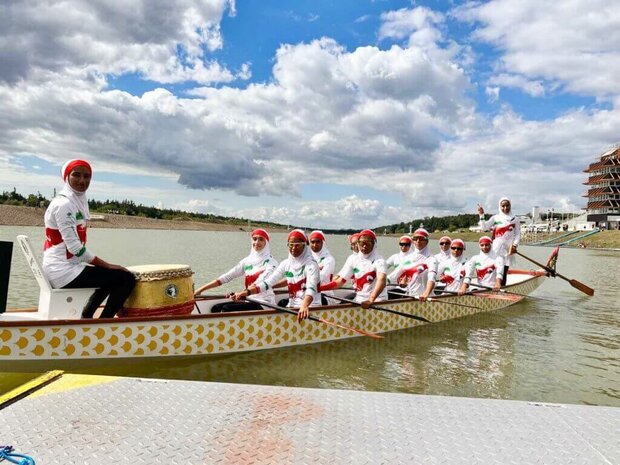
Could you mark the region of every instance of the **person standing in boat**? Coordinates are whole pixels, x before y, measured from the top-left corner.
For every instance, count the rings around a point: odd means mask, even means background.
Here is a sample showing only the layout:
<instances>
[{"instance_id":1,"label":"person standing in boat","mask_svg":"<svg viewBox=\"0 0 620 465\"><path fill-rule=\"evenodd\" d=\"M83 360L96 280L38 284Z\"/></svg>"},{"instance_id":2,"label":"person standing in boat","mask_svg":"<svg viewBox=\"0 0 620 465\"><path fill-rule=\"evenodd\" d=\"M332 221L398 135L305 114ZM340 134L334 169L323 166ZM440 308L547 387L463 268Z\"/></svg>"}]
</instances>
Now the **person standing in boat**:
<instances>
[{"instance_id":1,"label":"person standing in boat","mask_svg":"<svg viewBox=\"0 0 620 465\"><path fill-rule=\"evenodd\" d=\"M100 304L107 298L105 306L101 314L100 318L113 318L122 308L125 301L131 293L135 285L135 276L123 266L108 263L86 248L87 228L90 216L86 192L92 179L92 169L89 163L83 160L74 159L65 163L61 170L61 175L65 183L58 196L51 201L45 213L44 218L46 239L44 244L43 263L43 271L53 288L98 288L90 298L82 312L82 318L92 318Z\"/></svg>"},{"instance_id":2,"label":"person standing in boat","mask_svg":"<svg viewBox=\"0 0 620 465\"><path fill-rule=\"evenodd\" d=\"M492 239L488 236L484 236L479 239L480 253L472 257L465 265L465 276L462 284L459 290L459 295L465 294L473 278L477 278L477 283L487 287L491 287L496 291L501 289L504 269L504 258L492 251Z\"/></svg>"},{"instance_id":3,"label":"person standing in boat","mask_svg":"<svg viewBox=\"0 0 620 465\"><path fill-rule=\"evenodd\" d=\"M492 249L495 254L502 256L505 262L503 273L502 285L506 284L509 266L514 266L516 261L514 255L519 244L521 235L520 230L520 221L517 215L513 215L511 211L511 203L508 198L502 197L499 202L499 212L485 221L485 214L484 209L479 203L477 211L480 217L479 224L483 231L487 231L492 230Z\"/></svg>"},{"instance_id":4,"label":"person standing in boat","mask_svg":"<svg viewBox=\"0 0 620 465\"><path fill-rule=\"evenodd\" d=\"M406 295L417 297L424 302L430 295L434 289L437 266L437 262L432 255L428 246L429 240L429 233L423 228L418 228L413 234L414 251L401 266L399 271L391 278L390 282L394 282L404 289Z\"/></svg>"},{"instance_id":5,"label":"person standing in boat","mask_svg":"<svg viewBox=\"0 0 620 465\"><path fill-rule=\"evenodd\" d=\"M233 295L233 300L238 301L253 295L265 292L276 285L285 277L289 293L289 297L286 307L299 308L298 315L298 320L307 318L309 314L309 307L320 306L321 302L319 290L319 283L320 279L319 268L308 247L309 242L304 232L298 228L289 233L287 240L289 252L288 258L282 261L270 275L256 282L245 289Z\"/></svg>"},{"instance_id":6,"label":"person standing in boat","mask_svg":"<svg viewBox=\"0 0 620 465\"><path fill-rule=\"evenodd\" d=\"M326 238L322 231L318 230L310 232L309 239L311 252L314 259L317 263L319 267L320 279L321 284L329 283L332 280L336 264L335 259L328 249L325 245ZM328 301L326 297L329 297L330 293L326 292L321 299L323 305L331 304L333 302Z\"/></svg>"},{"instance_id":7,"label":"person standing in boat","mask_svg":"<svg viewBox=\"0 0 620 465\"><path fill-rule=\"evenodd\" d=\"M257 281L265 279L275 270L278 265L278 261L271 256L270 245L270 237L268 233L265 229L258 228L252 231L250 235L251 239L251 245L250 254L237 263L233 268L216 279L198 288L195 292L196 297L206 290L214 288L226 283L230 282L234 279L243 276L245 280L245 287L248 287ZM210 312L214 313L253 310L259 310L263 308L259 305L251 302L225 302L213 306ZM273 305L276 303L273 289L268 289L255 296L256 299Z\"/></svg>"},{"instance_id":8,"label":"person standing in boat","mask_svg":"<svg viewBox=\"0 0 620 465\"><path fill-rule=\"evenodd\" d=\"M449 258L442 261L438 264L436 281L443 285L442 289L449 292L454 293L459 291L465 276L465 268L466 260L464 255L465 245L464 241L460 239L456 239L451 242L450 248L451 254Z\"/></svg>"},{"instance_id":9,"label":"person standing in boat","mask_svg":"<svg viewBox=\"0 0 620 465\"><path fill-rule=\"evenodd\" d=\"M392 267L395 269L387 276L387 282L393 282L394 278L393 278L398 272L400 267L412 253L412 238L408 235L404 235L399 238L398 243L400 250L399 252L390 256L386 261L386 266L388 270Z\"/></svg>"},{"instance_id":10,"label":"person standing in boat","mask_svg":"<svg viewBox=\"0 0 620 465\"><path fill-rule=\"evenodd\" d=\"M356 292L353 298L356 302L361 303L362 307L366 308L377 300L387 300L386 282L387 272L386 262L376 249L377 238L373 231L367 229L360 232L358 241L359 251L352 259L347 261L343 267L330 283L321 286L321 290L327 291L342 287L346 282L349 277L353 276L355 283L355 288Z\"/></svg>"}]
</instances>

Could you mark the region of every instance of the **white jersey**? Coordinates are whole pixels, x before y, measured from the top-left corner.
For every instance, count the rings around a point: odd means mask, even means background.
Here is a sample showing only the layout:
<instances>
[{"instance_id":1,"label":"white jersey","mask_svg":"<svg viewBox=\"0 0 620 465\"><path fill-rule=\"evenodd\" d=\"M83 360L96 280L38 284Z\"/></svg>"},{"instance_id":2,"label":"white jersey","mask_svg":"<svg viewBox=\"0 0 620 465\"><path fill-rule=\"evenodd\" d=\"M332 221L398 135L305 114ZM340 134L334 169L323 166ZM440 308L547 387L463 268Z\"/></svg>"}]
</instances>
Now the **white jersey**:
<instances>
[{"instance_id":1,"label":"white jersey","mask_svg":"<svg viewBox=\"0 0 620 465\"><path fill-rule=\"evenodd\" d=\"M359 303L369 300L369 299L375 288L377 280L379 274L387 275L387 269L385 261L381 256L374 251L366 256L360 253L354 255L352 259L347 261L338 274L339 277L346 279L353 276L356 292L355 301ZM387 291L385 287L377 297L376 300L387 300Z\"/></svg>"},{"instance_id":2,"label":"white jersey","mask_svg":"<svg viewBox=\"0 0 620 465\"><path fill-rule=\"evenodd\" d=\"M469 284L473 278L477 278L477 282L488 287L494 287L496 283L496 279L502 279L504 271L504 258L495 254L492 250L491 252L487 253L480 252L479 254L474 256L466 263L465 270L465 283Z\"/></svg>"},{"instance_id":3,"label":"white jersey","mask_svg":"<svg viewBox=\"0 0 620 465\"><path fill-rule=\"evenodd\" d=\"M502 256L505 260L505 264L511 266L515 265L515 257L508 254L512 245L518 246L520 241L520 219L515 215L508 215L501 213L494 215L486 221L481 219L479 223L480 227L485 231L492 230L492 237L493 241L492 250L495 254Z\"/></svg>"},{"instance_id":4,"label":"white jersey","mask_svg":"<svg viewBox=\"0 0 620 465\"><path fill-rule=\"evenodd\" d=\"M445 291L458 292L465 276L465 268L466 260L462 255L458 259L452 256L448 259L443 260L438 266L437 270L436 281L445 284Z\"/></svg>"},{"instance_id":5,"label":"white jersey","mask_svg":"<svg viewBox=\"0 0 620 465\"><path fill-rule=\"evenodd\" d=\"M387 278L387 282L394 282L395 278L398 274L402 265L412 256L412 251L405 253L400 252L392 255L386 261L386 266L388 270L391 267L395 268L390 273Z\"/></svg>"},{"instance_id":6,"label":"white jersey","mask_svg":"<svg viewBox=\"0 0 620 465\"><path fill-rule=\"evenodd\" d=\"M43 257L43 271L53 288L62 288L73 281L96 256L86 248L86 237L88 212L80 211L79 204L71 200L70 196L59 195L52 200L45 213L44 219L46 231L46 238Z\"/></svg>"},{"instance_id":7,"label":"white jersey","mask_svg":"<svg viewBox=\"0 0 620 465\"><path fill-rule=\"evenodd\" d=\"M227 283L238 277L244 276L245 288L248 288L253 284L258 281L266 279L276 268L279 263L271 256L264 257L256 261L249 256L243 259L239 262L230 270L219 277L218 279L221 284ZM275 304L275 297L273 289L270 288L265 291L254 295L253 298L269 303Z\"/></svg>"},{"instance_id":8,"label":"white jersey","mask_svg":"<svg viewBox=\"0 0 620 465\"><path fill-rule=\"evenodd\" d=\"M320 278L318 264L312 259L300 266L295 266L289 257L281 262L273 272L263 280L254 284L263 292L270 289L283 278L286 278L289 295L288 307L300 307L306 295L311 295L313 299L310 306L321 306L321 297L318 291L319 281Z\"/></svg>"}]
</instances>

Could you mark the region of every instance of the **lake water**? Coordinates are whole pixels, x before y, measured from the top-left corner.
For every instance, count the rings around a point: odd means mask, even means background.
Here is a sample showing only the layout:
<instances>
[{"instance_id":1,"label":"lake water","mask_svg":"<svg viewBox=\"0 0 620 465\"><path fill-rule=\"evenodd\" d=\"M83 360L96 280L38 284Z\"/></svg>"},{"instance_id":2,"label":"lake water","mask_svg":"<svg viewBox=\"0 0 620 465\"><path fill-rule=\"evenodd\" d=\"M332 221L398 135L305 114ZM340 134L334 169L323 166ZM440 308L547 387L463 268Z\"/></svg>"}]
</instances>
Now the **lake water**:
<instances>
[{"instance_id":1,"label":"lake water","mask_svg":"<svg viewBox=\"0 0 620 465\"><path fill-rule=\"evenodd\" d=\"M75 372L227 382L493 398L595 405L620 406L620 252L582 249L561 249L558 272L595 288L595 295L589 298L559 278L547 280L530 298L504 310L387 334L381 341L365 338L293 348L215 357L178 358L146 363L142 361L74 362L35 366L30 370L42 372L54 368ZM247 232L223 232L142 230L115 230L90 228L88 245L107 261L129 265L156 263L183 263L193 267L196 286L209 281L230 268L250 250ZM37 285L17 245L13 253L8 307L35 306L38 298ZM35 249L43 242L43 228L0 227L0 240L13 240L18 233L29 235ZM349 253L345 236L328 236L327 245L337 259L337 269ZM32 378L34 373L0 373L0 393ZM273 233L271 242L273 255L280 260L286 255L285 234ZM541 262L545 261L551 248L521 247L521 252ZM379 250L385 258L396 251L396 238L379 237ZM242 281L237 281L219 289L217 293L243 288ZM467 252L473 256L478 245L469 243ZM520 259L519 267L531 269L530 263Z\"/></svg>"}]
</instances>

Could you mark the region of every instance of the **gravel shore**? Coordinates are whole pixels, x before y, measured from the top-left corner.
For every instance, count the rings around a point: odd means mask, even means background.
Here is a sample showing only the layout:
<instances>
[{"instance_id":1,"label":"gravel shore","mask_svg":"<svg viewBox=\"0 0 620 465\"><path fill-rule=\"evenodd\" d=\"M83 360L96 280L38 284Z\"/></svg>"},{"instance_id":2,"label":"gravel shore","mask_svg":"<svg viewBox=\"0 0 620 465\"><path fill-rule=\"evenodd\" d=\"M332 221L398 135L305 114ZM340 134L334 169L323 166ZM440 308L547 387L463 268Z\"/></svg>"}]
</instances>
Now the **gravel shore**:
<instances>
[{"instance_id":1,"label":"gravel shore","mask_svg":"<svg viewBox=\"0 0 620 465\"><path fill-rule=\"evenodd\" d=\"M161 220L155 219L112 214L101 215L94 213L90 214L95 217L103 217L103 219L91 220L89 224L90 228L146 229L187 230L228 231L244 231L247 229L237 225L233 225L180 220ZM44 217L45 209L31 207L6 205L0 204L0 225L15 226L44 226Z\"/></svg>"}]
</instances>

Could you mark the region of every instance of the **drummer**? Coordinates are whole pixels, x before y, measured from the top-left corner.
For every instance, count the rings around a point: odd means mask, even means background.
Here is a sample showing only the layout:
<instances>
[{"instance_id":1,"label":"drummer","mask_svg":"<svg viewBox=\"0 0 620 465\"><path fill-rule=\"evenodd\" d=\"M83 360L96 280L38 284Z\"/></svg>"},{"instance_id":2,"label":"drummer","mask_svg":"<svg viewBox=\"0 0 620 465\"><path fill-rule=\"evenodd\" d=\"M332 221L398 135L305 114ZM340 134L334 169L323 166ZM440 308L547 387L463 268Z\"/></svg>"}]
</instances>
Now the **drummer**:
<instances>
[{"instance_id":1,"label":"drummer","mask_svg":"<svg viewBox=\"0 0 620 465\"><path fill-rule=\"evenodd\" d=\"M131 293L135 285L134 275L123 266L108 263L86 248L87 227L90 216L86 192L92 179L92 168L87 161L75 159L65 163L61 171L64 185L58 196L51 201L44 216L46 239L44 244L43 265L43 272L53 288L98 288L90 298L82 312L82 318L92 318L100 304L108 297L100 318L113 318L122 308L125 301Z\"/></svg>"},{"instance_id":2,"label":"drummer","mask_svg":"<svg viewBox=\"0 0 620 465\"><path fill-rule=\"evenodd\" d=\"M266 230L258 228L251 232L251 245L250 254L239 262L231 269L216 279L198 288L195 292L195 296L200 295L203 291L220 286L231 281L235 278L245 276L245 287L248 288L257 281L266 279L278 266L278 262L271 256L270 247L270 237ZM214 313L263 309L258 304L250 302L227 302L212 306L211 312ZM274 292L271 287L263 292L255 295L255 299L274 305L276 304Z\"/></svg>"}]
</instances>

